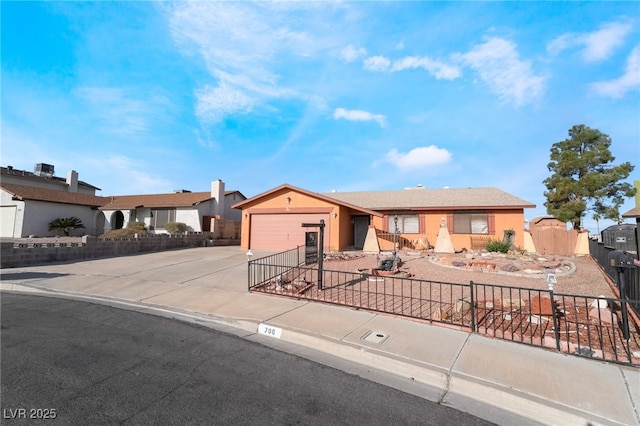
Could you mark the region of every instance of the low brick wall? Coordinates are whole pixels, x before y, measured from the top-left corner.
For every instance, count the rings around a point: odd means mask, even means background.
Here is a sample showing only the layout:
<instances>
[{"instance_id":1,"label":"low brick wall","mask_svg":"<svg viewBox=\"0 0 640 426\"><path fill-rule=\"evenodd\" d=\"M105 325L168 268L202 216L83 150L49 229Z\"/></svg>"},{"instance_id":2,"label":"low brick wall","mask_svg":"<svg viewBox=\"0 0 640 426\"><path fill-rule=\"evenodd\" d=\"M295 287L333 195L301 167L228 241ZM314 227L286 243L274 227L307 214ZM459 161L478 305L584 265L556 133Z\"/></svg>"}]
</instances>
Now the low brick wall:
<instances>
[{"instance_id":1,"label":"low brick wall","mask_svg":"<svg viewBox=\"0 0 640 426\"><path fill-rule=\"evenodd\" d=\"M91 236L64 238L45 238L3 239L1 243L0 268L7 268L59 262L63 262L132 255L158 251L198 247L239 245L241 241L234 239L213 239L213 233L189 233L176 235L160 234L140 234L133 238L100 239Z\"/></svg>"}]
</instances>

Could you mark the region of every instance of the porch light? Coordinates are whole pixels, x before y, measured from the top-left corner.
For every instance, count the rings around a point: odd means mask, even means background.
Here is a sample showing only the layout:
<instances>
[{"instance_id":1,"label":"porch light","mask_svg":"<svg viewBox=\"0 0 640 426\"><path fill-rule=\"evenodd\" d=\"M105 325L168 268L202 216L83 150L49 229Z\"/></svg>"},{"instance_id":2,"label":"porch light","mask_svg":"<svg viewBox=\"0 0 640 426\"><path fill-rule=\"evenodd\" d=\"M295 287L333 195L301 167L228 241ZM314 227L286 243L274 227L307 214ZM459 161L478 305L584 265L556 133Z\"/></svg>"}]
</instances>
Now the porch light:
<instances>
[{"instance_id":1,"label":"porch light","mask_svg":"<svg viewBox=\"0 0 640 426\"><path fill-rule=\"evenodd\" d=\"M249 262L250 262L253 255L252 251L250 250L246 252L247 260Z\"/></svg>"}]
</instances>

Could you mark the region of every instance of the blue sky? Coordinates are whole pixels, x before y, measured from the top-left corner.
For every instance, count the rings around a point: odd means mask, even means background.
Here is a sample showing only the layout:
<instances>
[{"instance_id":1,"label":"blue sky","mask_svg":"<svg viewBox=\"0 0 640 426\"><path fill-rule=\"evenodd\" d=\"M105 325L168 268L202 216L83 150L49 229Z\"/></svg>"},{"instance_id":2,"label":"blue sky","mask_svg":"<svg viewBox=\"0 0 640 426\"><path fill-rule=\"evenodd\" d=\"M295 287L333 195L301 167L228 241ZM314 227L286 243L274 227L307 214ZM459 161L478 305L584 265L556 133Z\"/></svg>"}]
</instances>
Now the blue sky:
<instances>
[{"instance_id":1,"label":"blue sky","mask_svg":"<svg viewBox=\"0 0 640 426\"><path fill-rule=\"evenodd\" d=\"M528 219L545 214L544 186L552 143L566 139L572 125L585 124L611 136L615 165L627 160L638 167L640 151L640 2L259 2L1 2L2 60L2 165L31 171L37 162L54 164L58 177L76 169L81 179L102 189L100 196L170 192L176 189L208 191L212 180L219 179L250 197L285 183L319 192L399 189L420 184L430 188L495 186L538 205L524 213ZM593 233L597 229L589 213L584 223ZM630 198L620 212L635 207ZM637 167L629 181L640 178ZM600 222L601 230L612 223Z\"/></svg>"}]
</instances>

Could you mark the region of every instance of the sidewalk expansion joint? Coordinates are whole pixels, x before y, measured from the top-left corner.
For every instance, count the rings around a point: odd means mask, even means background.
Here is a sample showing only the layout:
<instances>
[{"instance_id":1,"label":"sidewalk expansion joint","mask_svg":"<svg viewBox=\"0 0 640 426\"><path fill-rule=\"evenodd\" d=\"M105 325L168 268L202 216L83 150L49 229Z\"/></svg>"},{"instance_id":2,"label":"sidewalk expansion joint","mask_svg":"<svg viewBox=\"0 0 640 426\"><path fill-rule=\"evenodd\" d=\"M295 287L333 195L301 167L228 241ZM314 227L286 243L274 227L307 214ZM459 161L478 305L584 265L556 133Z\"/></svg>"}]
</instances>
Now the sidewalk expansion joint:
<instances>
[{"instance_id":1,"label":"sidewalk expansion joint","mask_svg":"<svg viewBox=\"0 0 640 426\"><path fill-rule=\"evenodd\" d=\"M624 369L620 368L620 370L623 380L625 386L628 394L629 396L630 403L632 407L636 417L636 419L639 425L640 425L640 407L636 406L633 396L632 389L631 389L628 381L627 376L624 371Z\"/></svg>"},{"instance_id":2,"label":"sidewalk expansion joint","mask_svg":"<svg viewBox=\"0 0 640 426\"><path fill-rule=\"evenodd\" d=\"M298 306L296 306L290 309L283 312L278 313L278 314L264 320L265 321L259 321L263 323L269 321L270 321L281 316L294 311L307 305L311 302L307 301L302 304Z\"/></svg>"},{"instance_id":3,"label":"sidewalk expansion joint","mask_svg":"<svg viewBox=\"0 0 640 426\"><path fill-rule=\"evenodd\" d=\"M438 404L444 404L446 398L451 388L451 379L453 372L453 370L457 362L469 340L472 334L467 334L464 341L455 357L452 362L445 376L445 385L441 396L438 401Z\"/></svg>"}]
</instances>

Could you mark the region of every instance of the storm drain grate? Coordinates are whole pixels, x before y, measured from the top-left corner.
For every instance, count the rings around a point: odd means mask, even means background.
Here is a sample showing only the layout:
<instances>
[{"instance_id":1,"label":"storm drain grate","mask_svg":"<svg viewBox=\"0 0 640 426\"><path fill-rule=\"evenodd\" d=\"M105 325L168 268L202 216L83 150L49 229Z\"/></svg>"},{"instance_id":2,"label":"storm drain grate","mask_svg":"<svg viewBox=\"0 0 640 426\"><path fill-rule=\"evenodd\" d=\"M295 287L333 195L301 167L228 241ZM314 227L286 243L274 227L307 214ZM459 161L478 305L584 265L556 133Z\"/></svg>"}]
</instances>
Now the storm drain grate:
<instances>
[{"instance_id":1,"label":"storm drain grate","mask_svg":"<svg viewBox=\"0 0 640 426\"><path fill-rule=\"evenodd\" d=\"M381 344L383 342L388 338L388 334L382 332L376 331L370 331L368 332L362 336L362 340L364 340L371 343Z\"/></svg>"}]
</instances>

